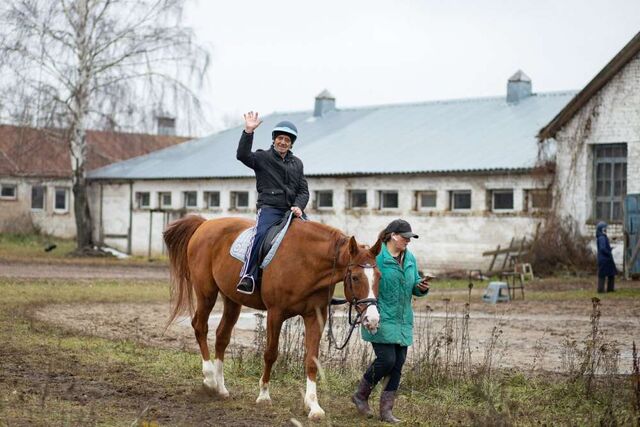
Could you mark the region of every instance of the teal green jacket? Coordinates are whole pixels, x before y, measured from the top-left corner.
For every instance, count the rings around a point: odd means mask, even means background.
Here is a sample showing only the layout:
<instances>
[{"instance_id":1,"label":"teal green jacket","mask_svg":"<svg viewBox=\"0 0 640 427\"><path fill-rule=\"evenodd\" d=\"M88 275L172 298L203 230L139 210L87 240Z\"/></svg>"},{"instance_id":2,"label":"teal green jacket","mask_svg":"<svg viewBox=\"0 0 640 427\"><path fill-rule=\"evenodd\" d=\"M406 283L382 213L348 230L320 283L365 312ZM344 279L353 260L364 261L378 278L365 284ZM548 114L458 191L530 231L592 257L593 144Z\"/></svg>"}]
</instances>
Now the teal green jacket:
<instances>
[{"instance_id":1,"label":"teal green jacket","mask_svg":"<svg viewBox=\"0 0 640 427\"><path fill-rule=\"evenodd\" d=\"M410 346L413 342L413 321L412 296L423 296L429 293L420 291L417 286L421 279L418 273L418 267L415 257L409 250L405 250L402 268L389 252L384 243L382 249L376 260L381 276L379 287L378 306L380 317L380 325L376 334L372 334L364 328L361 328L362 337L365 341L388 344L398 344L404 346Z\"/></svg>"}]
</instances>

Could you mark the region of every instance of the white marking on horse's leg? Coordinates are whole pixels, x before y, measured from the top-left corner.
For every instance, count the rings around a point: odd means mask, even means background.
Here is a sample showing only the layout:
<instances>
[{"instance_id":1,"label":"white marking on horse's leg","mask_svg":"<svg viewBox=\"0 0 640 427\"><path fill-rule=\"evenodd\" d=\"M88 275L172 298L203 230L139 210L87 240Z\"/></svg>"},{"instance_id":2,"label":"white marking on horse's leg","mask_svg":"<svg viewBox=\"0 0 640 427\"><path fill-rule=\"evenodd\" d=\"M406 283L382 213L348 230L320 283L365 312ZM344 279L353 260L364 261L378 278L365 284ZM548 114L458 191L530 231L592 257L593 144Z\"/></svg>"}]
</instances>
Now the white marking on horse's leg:
<instances>
[{"instance_id":1,"label":"white marking on horse's leg","mask_svg":"<svg viewBox=\"0 0 640 427\"><path fill-rule=\"evenodd\" d=\"M367 309L365 313L365 327L371 331L378 329L380 318L379 313L376 305L370 305ZM375 299L375 295L373 291L374 283L374 268L365 268L364 271L367 277L369 285L369 290L367 298Z\"/></svg>"},{"instance_id":2,"label":"white marking on horse's leg","mask_svg":"<svg viewBox=\"0 0 640 427\"><path fill-rule=\"evenodd\" d=\"M271 399L269 393L269 385L268 383L264 383L262 377L261 377L259 381L259 390L260 388L258 399L257 397L256 403L260 404L261 403L271 403Z\"/></svg>"},{"instance_id":3,"label":"white marking on horse's leg","mask_svg":"<svg viewBox=\"0 0 640 427\"><path fill-rule=\"evenodd\" d=\"M214 373L214 367L213 363L209 360L203 360L202 370L204 377L204 384L207 388L215 390L217 387L216 379Z\"/></svg>"},{"instance_id":4,"label":"white marking on horse's leg","mask_svg":"<svg viewBox=\"0 0 640 427\"><path fill-rule=\"evenodd\" d=\"M229 393L225 386L224 380L223 363L220 359L215 359L213 364L214 368L214 375L217 385L217 390L220 396L224 397L228 397Z\"/></svg>"},{"instance_id":5,"label":"white marking on horse's leg","mask_svg":"<svg viewBox=\"0 0 640 427\"><path fill-rule=\"evenodd\" d=\"M311 380L307 376L307 383L306 392L304 400L305 405L309 410L308 418L312 420L318 420L323 418L325 414L324 410L320 406L318 402L316 388L316 382Z\"/></svg>"}]
</instances>

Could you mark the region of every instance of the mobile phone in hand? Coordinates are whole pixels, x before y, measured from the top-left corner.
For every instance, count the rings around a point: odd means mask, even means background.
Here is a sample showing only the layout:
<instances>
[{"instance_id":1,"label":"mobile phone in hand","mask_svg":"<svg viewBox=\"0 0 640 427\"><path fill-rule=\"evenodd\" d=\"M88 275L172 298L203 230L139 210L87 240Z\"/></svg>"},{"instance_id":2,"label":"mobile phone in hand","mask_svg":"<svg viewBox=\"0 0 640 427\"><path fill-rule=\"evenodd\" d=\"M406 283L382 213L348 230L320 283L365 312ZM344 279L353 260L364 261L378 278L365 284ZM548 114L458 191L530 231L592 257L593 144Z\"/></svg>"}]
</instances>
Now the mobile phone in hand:
<instances>
[{"instance_id":1,"label":"mobile phone in hand","mask_svg":"<svg viewBox=\"0 0 640 427\"><path fill-rule=\"evenodd\" d=\"M436 276L428 273L425 273L423 276L421 281L423 282L427 282L432 280L436 278Z\"/></svg>"}]
</instances>

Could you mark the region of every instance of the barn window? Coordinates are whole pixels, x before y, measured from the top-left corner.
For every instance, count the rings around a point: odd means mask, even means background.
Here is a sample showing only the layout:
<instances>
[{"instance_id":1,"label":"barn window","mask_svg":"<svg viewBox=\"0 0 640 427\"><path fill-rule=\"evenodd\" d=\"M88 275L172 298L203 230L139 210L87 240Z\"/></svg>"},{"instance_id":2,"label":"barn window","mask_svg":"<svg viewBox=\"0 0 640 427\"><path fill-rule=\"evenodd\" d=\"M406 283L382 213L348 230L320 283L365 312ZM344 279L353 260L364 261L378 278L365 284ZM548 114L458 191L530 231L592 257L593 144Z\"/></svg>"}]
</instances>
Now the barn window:
<instances>
[{"instance_id":1,"label":"barn window","mask_svg":"<svg viewBox=\"0 0 640 427\"><path fill-rule=\"evenodd\" d=\"M350 190L348 196L349 204L349 208L367 208L367 194L366 190Z\"/></svg>"},{"instance_id":2,"label":"barn window","mask_svg":"<svg viewBox=\"0 0 640 427\"><path fill-rule=\"evenodd\" d=\"M416 205L418 210L429 209L436 208L436 198L437 194L436 191L420 191L416 193Z\"/></svg>"},{"instance_id":3,"label":"barn window","mask_svg":"<svg viewBox=\"0 0 640 427\"><path fill-rule=\"evenodd\" d=\"M0 199L13 200L17 199L17 185L15 184L1 184L0 187Z\"/></svg>"},{"instance_id":4,"label":"barn window","mask_svg":"<svg viewBox=\"0 0 640 427\"><path fill-rule=\"evenodd\" d=\"M626 193L627 165L627 144L603 144L594 146L594 156L595 204L594 208L595 218L597 221L601 220L615 222L623 221L623 200Z\"/></svg>"},{"instance_id":5,"label":"barn window","mask_svg":"<svg viewBox=\"0 0 640 427\"><path fill-rule=\"evenodd\" d=\"M379 209L394 209L399 207L399 202L398 191L392 191L384 190L379 192Z\"/></svg>"},{"instance_id":6,"label":"barn window","mask_svg":"<svg viewBox=\"0 0 640 427\"><path fill-rule=\"evenodd\" d=\"M33 185L31 189L31 210L44 210L46 201L45 202L46 196L46 187L42 185Z\"/></svg>"},{"instance_id":7,"label":"barn window","mask_svg":"<svg viewBox=\"0 0 640 427\"><path fill-rule=\"evenodd\" d=\"M491 190L492 204L492 211L513 210L514 206L514 195L512 189L504 190Z\"/></svg>"},{"instance_id":8,"label":"barn window","mask_svg":"<svg viewBox=\"0 0 640 427\"><path fill-rule=\"evenodd\" d=\"M54 207L54 211L59 212L67 212L69 208L69 189L64 187L55 187Z\"/></svg>"},{"instance_id":9,"label":"barn window","mask_svg":"<svg viewBox=\"0 0 640 427\"><path fill-rule=\"evenodd\" d=\"M317 209L322 209L333 208L333 190L319 190L315 192L315 203Z\"/></svg>"},{"instance_id":10,"label":"barn window","mask_svg":"<svg viewBox=\"0 0 640 427\"><path fill-rule=\"evenodd\" d=\"M450 192L450 210L471 210L471 190L456 190Z\"/></svg>"},{"instance_id":11,"label":"barn window","mask_svg":"<svg viewBox=\"0 0 640 427\"><path fill-rule=\"evenodd\" d=\"M235 191L231 193L231 201L230 205L232 209L245 209L249 207L249 193L246 191Z\"/></svg>"},{"instance_id":12,"label":"barn window","mask_svg":"<svg viewBox=\"0 0 640 427\"><path fill-rule=\"evenodd\" d=\"M220 192L218 191L210 191L204 193L204 202L206 207L209 208L219 208L220 206Z\"/></svg>"},{"instance_id":13,"label":"barn window","mask_svg":"<svg viewBox=\"0 0 640 427\"><path fill-rule=\"evenodd\" d=\"M198 204L197 203L197 192L195 191L186 191L184 192L183 193L183 206L186 208L197 208Z\"/></svg>"},{"instance_id":14,"label":"barn window","mask_svg":"<svg viewBox=\"0 0 640 427\"><path fill-rule=\"evenodd\" d=\"M170 192L159 192L158 195L160 208L165 208L163 209L171 208L172 206L172 193Z\"/></svg>"},{"instance_id":15,"label":"barn window","mask_svg":"<svg viewBox=\"0 0 640 427\"><path fill-rule=\"evenodd\" d=\"M525 209L528 211L549 209L552 204L552 194L550 190L546 189L530 189L525 191Z\"/></svg>"},{"instance_id":16,"label":"barn window","mask_svg":"<svg viewBox=\"0 0 640 427\"><path fill-rule=\"evenodd\" d=\"M138 209L146 209L150 208L150 193L148 192L136 192L136 205Z\"/></svg>"}]
</instances>

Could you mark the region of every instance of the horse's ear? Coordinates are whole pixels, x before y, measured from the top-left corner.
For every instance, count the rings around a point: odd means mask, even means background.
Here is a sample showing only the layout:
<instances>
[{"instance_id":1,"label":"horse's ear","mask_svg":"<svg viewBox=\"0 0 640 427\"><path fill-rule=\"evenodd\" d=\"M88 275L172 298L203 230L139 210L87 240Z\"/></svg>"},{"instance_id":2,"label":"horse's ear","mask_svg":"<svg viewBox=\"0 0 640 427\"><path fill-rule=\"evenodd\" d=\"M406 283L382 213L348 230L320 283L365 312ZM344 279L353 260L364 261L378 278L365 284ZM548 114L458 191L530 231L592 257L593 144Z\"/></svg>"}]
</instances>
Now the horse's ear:
<instances>
[{"instance_id":1,"label":"horse's ear","mask_svg":"<svg viewBox=\"0 0 640 427\"><path fill-rule=\"evenodd\" d=\"M353 257L357 255L359 251L359 247L356 240L354 236L351 236L349 243L349 252L351 257Z\"/></svg>"},{"instance_id":2,"label":"horse's ear","mask_svg":"<svg viewBox=\"0 0 640 427\"><path fill-rule=\"evenodd\" d=\"M374 246L369 249L370 253L375 257L380 253L382 245L382 242L379 238L374 245Z\"/></svg>"}]
</instances>

